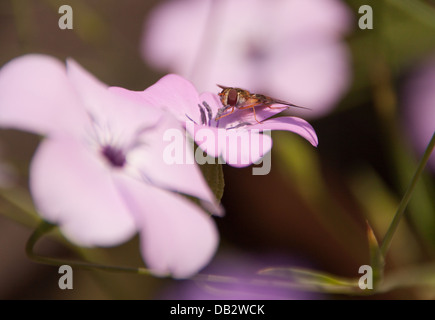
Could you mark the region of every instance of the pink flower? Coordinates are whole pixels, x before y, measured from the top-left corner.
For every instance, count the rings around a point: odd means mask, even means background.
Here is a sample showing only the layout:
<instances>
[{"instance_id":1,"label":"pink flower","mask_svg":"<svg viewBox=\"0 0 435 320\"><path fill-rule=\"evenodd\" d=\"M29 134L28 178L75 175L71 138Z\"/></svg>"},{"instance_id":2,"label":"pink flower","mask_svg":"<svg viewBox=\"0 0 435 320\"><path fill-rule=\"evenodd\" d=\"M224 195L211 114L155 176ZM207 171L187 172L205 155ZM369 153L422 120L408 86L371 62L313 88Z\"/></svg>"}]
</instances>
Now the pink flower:
<instances>
[{"instance_id":1,"label":"pink flower","mask_svg":"<svg viewBox=\"0 0 435 320\"><path fill-rule=\"evenodd\" d=\"M142 255L148 267L156 275L170 274L177 278L189 277L206 265L215 252L218 242L218 235L214 221L198 206L178 193L191 195L209 203L209 207L219 211L212 194L196 165L167 165L162 159L162 151L165 147L161 134L170 128L179 128L179 122L168 113L158 109L140 105L125 95L113 92L70 59L66 67L54 58L42 55L26 55L12 60L0 70L0 127L5 128L14 128L40 134L45 136L34 156L30 170L30 188L37 210L45 220L57 224L67 239L81 246L111 246L119 244L131 238L136 232L140 233Z\"/></svg>"},{"instance_id":2,"label":"pink flower","mask_svg":"<svg viewBox=\"0 0 435 320\"><path fill-rule=\"evenodd\" d=\"M162 70L179 74L192 81L199 91L216 91L216 83L228 86L240 87L282 99L303 106L309 107L312 111L295 110L296 114L306 117L320 116L331 111L348 88L351 76L350 53L342 38L350 30L352 23L351 13L341 1L335 0L310 1L302 0L277 0L273 1L257 0L180 0L163 2L153 10L144 25L144 35L141 47L142 55L147 63Z\"/></svg>"},{"instance_id":3,"label":"pink flower","mask_svg":"<svg viewBox=\"0 0 435 320\"><path fill-rule=\"evenodd\" d=\"M426 61L419 66L408 80L404 88L403 97L403 107L404 105L403 121L411 139L417 150L422 155L435 131L435 57ZM435 157L433 154L429 160L428 165L435 172Z\"/></svg>"},{"instance_id":4,"label":"pink flower","mask_svg":"<svg viewBox=\"0 0 435 320\"><path fill-rule=\"evenodd\" d=\"M268 119L284 109L256 108L256 121L252 109L238 110L216 121L215 119L219 109L223 108L218 96L211 93L204 93L199 95L192 83L177 75L171 74L164 77L142 92L135 92L120 88L111 88L115 91L129 96L140 103L166 109L173 113L184 125L199 147L211 157L222 157L225 163L238 167L243 167L259 161L272 147L271 137L260 133L272 130L281 130L290 131L298 134L307 140L315 147L318 143L316 133L310 124L304 120L296 117L283 117ZM198 161L198 152L196 156Z\"/></svg>"}]
</instances>

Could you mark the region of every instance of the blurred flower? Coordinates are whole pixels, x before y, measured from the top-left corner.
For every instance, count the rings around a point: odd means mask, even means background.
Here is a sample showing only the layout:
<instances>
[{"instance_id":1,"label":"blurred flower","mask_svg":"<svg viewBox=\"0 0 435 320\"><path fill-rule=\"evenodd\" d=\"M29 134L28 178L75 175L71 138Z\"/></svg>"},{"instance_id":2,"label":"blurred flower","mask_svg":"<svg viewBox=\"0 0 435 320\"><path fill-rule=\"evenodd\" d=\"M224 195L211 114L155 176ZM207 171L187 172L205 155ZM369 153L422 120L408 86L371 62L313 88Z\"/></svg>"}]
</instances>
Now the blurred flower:
<instances>
[{"instance_id":1,"label":"blurred flower","mask_svg":"<svg viewBox=\"0 0 435 320\"><path fill-rule=\"evenodd\" d=\"M141 239L141 250L148 267L157 275L170 274L178 278L189 277L207 264L215 252L218 242L218 236L214 221L194 203L177 193L183 193L210 202L215 211L219 211L212 194L196 165L167 165L162 160L163 141L162 134L169 128L179 128L179 122L165 111L138 104L120 93L113 92L70 59L66 67L54 58L42 55L28 55L13 59L0 70L0 126L4 128L15 128L45 135L32 160L30 171L30 189L39 213L47 221L57 224L62 232L70 241L83 246L110 246L122 243L139 231Z\"/></svg>"},{"instance_id":2,"label":"blurred flower","mask_svg":"<svg viewBox=\"0 0 435 320\"><path fill-rule=\"evenodd\" d=\"M426 61L419 66L405 84L403 92L403 105L404 109L403 116L403 121L411 138L419 153L423 154L435 130L435 57ZM427 165L435 172L435 156L433 153Z\"/></svg>"},{"instance_id":3,"label":"blurred flower","mask_svg":"<svg viewBox=\"0 0 435 320\"><path fill-rule=\"evenodd\" d=\"M223 255L217 255L215 259L206 268L195 282L187 281L171 285L164 290L158 298L172 300L213 300L217 299L226 300L286 300L319 299L321 295L302 291L286 286L286 282L279 278L257 274L261 270L275 265L286 266L293 265L294 261L282 256L274 254L259 254L255 255L236 253L227 253ZM206 277L209 273L210 277Z\"/></svg>"},{"instance_id":4,"label":"blurred flower","mask_svg":"<svg viewBox=\"0 0 435 320\"><path fill-rule=\"evenodd\" d=\"M141 47L143 57L150 65L163 70L179 74L191 80L200 91L216 91L216 84L245 88L253 92L265 94L289 101L299 105L309 107L312 111L295 110L295 114L306 117L319 116L330 111L348 88L350 80L350 53L342 38L351 29L352 19L350 12L342 2L337 0L308 1L304 0L179 0L164 2L154 9L144 25L144 35Z\"/></svg>"},{"instance_id":5,"label":"blurred flower","mask_svg":"<svg viewBox=\"0 0 435 320\"><path fill-rule=\"evenodd\" d=\"M272 147L271 137L260 133L269 130L284 130L293 132L298 134L310 142L313 146L317 146L318 142L315 131L309 123L302 119L294 117L281 117L268 119L284 109L271 109L267 107L257 108L255 120L253 110L248 109L238 110L216 121L216 116L223 107L217 95L208 92L199 95L192 83L177 75L171 74L164 77L142 92L135 92L120 88L110 88L118 92L129 95L140 103L168 109L183 123L200 148L213 158L222 157L227 164L238 167L247 166L261 159ZM237 142L247 142L245 146Z\"/></svg>"}]
</instances>

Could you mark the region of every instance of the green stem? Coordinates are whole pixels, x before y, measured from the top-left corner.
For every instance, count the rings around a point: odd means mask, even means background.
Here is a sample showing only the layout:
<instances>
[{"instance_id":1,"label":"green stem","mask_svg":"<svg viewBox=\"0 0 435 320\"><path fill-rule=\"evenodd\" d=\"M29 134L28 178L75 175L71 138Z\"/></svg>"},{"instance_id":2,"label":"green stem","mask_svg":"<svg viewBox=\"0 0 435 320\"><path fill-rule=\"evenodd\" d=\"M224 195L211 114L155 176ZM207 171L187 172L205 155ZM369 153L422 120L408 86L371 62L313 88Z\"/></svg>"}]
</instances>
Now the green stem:
<instances>
[{"instance_id":1,"label":"green stem","mask_svg":"<svg viewBox=\"0 0 435 320\"><path fill-rule=\"evenodd\" d=\"M11 196L12 193L9 193L4 190L0 191L0 200L5 202L8 206L13 206L11 214L8 209L1 212L0 211L0 215L4 216L9 219L25 226L33 228L39 223L40 219L33 211L25 205L27 203L26 199L17 199ZM14 189L13 193L17 194L21 191Z\"/></svg>"},{"instance_id":2,"label":"green stem","mask_svg":"<svg viewBox=\"0 0 435 320\"><path fill-rule=\"evenodd\" d=\"M26 246L26 253L29 258L34 261L40 263L55 266L65 265L69 265L72 267L81 268L91 270L100 270L110 272L132 273L136 274L145 275L150 275L151 273L148 269L144 268L140 268L119 266L111 266L87 262L53 258L41 256L34 252L34 248L38 240L43 236L55 228L56 226L45 221L42 221L32 234L28 240Z\"/></svg>"},{"instance_id":3,"label":"green stem","mask_svg":"<svg viewBox=\"0 0 435 320\"><path fill-rule=\"evenodd\" d=\"M392 240L392 238L404 213L406 207L411 197L413 191L420 177L423 170L426 165L435 145L435 131L427 147L415 173L400 203L392 222L389 227L384 238L380 248L381 253L384 259Z\"/></svg>"}]
</instances>

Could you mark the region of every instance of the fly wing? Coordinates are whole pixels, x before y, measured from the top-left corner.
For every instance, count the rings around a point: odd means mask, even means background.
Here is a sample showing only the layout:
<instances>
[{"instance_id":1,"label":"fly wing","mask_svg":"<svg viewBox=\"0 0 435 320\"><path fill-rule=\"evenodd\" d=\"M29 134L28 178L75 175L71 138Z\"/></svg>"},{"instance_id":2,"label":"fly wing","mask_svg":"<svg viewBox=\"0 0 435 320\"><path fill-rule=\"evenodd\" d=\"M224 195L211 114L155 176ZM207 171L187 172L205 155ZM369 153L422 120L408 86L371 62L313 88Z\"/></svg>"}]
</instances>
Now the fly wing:
<instances>
[{"instance_id":1,"label":"fly wing","mask_svg":"<svg viewBox=\"0 0 435 320\"><path fill-rule=\"evenodd\" d=\"M266 96L262 96L266 99L263 103L265 104L263 105L269 105L278 104L285 105L290 107L294 107L304 109L311 110L310 108L299 106L288 102L283 100L277 99L270 97Z\"/></svg>"},{"instance_id":2,"label":"fly wing","mask_svg":"<svg viewBox=\"0 0 435 320\"><path fill-rule=\"evenodd\" d=\"M227 89L231 87L227 87L222 85L217 84L217 86L223 90L226 89Z\"/></svg>"}]
</instances>

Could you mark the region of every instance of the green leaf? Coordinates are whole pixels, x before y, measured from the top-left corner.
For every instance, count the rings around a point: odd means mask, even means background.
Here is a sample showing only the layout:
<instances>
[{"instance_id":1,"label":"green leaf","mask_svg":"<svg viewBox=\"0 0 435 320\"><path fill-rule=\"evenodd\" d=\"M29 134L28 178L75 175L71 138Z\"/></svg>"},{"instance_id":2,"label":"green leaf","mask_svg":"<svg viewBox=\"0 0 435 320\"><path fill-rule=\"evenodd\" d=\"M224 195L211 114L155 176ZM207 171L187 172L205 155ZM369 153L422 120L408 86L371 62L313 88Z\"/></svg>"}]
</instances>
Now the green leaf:
<instances>
[{"instance_id":1,"label":"green leaf","mask_svg":"<svg viewBox=\"0 0 435 320\"><path fill-rule=\"evenodd\" d=\"M366 221L367 227L367 235L369 247L370 259L370 265L373 271L373 281L375 286L381 281L383 277L384 265L384 258L382 255L378 242L374 233L368 221Z\"/></svg>"},{"instance_id":2,"label":"green leaf","mask_svg":"<svg viewBox=\"0 0 435 320\"><path fill-rule=\"evenodd\" d=\"M200 166L203 175L210 188L218 201L220 202L222 198L224 190L224 178L222 166L221 164L210 163L206 162L206 163Z\"/></svg>"},{"instance_id":3,"label":"green leaf","mask_svg":"<svg viewBox=\"0 0 435 320\"><path fill-rule=\"evenodd\" d=\"M348 294L363 294L372 293L365 290L361 290L358 285L358 278L351 278L339 277L331 274L303 268L268 268L259 271L259 274L284 278L298 285L299 289L321 292Z\"/></svg>"},{"instance_id":4,"label":"green leaf","mask_svg":"<svg viewBox=\"0 0 435 320\"><path fill-rule=\"evenodd\" d=\"M1 214L14 221L26 226L33 228L39 223L41 219L38 215L33 205L32 199L28 191L20 187L9 189L5 189L1 190L0 195L0 202Z\"/></svg>"},{"instance_id":5,"label":"green leaf","mask_svg":"<svg viewBox=\"0 0 435 320\"><path fill-rule=\"evenodd\" d=\"M402 199L391 223L389 228L386 233L380 248L383 256L385 256L388 250L392 240L394 234L404 214L409 201L418 181L419 180L433 150L435 146L435 131L420 161L412 179L409 184L407 189Z\"/></svg>"}]
</instances>

